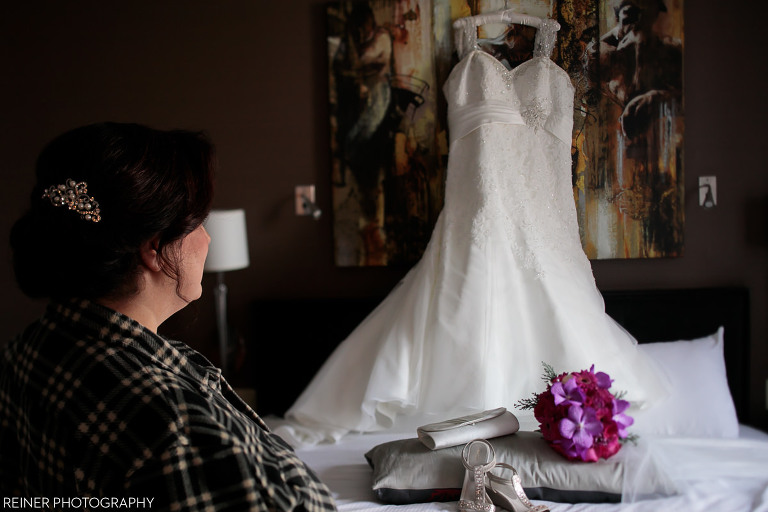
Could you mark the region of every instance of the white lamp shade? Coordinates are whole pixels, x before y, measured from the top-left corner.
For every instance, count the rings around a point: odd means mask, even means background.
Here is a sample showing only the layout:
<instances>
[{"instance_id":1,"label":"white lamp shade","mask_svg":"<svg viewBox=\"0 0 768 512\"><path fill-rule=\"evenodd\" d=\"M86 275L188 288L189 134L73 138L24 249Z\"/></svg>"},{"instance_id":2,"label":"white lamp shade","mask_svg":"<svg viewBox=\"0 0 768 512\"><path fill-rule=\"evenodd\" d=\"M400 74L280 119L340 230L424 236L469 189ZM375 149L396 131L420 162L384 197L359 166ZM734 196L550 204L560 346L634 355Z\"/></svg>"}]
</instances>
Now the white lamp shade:
<instances>
[{"instance_id":1,"label":"white lamp shade","mask_svg":"<svg viewBox=\"0 0 768 512\"><path fill-rule=\"evenodd\" d=\"M244 209L235 209L231 210L212 210L203 224L211 239L204 269L210 272L221 272L242 269L249 266L249 258L245 214Z\"/></svg>"}]
</instances>

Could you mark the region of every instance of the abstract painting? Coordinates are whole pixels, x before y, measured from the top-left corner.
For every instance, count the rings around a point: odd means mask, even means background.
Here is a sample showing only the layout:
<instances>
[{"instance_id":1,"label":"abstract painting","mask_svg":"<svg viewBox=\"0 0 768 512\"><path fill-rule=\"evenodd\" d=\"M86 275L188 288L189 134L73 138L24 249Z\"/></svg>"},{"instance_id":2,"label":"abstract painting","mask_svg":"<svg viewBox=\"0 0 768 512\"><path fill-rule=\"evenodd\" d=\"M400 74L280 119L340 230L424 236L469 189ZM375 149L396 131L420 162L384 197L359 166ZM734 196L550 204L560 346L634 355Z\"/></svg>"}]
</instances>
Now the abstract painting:
<instances>
[{"instance_id":1,"label":"abstract painting","mask_svg":"<svg viewBox=\"0 0 768 512\"><path fill-rule=\"evenodd\" d=\"M684 214L683 136L684 132L683 91L683 6L681 0L558 0L555 16L561 24L558 61L569 73L576 88L574 120L573 182L582 242L586 254L592 259L674 257L682 255Z\"/></svg>"},{"instance_id":2,"label":"abstract painting","mask_svg":"<svg viewBox=\"0 0 768 512\"><path fill-rule=\"evenodd\" d=\"M447 159L446 106L440 89L456 61L450 24L457 18L507 8L540 17L552 17L561 24L553 59L568 72L575 87L572 159L572 183L583 248L590 259L675 257L683 253L683 0L367 0L328 4L328 56L331 132L335 261L338 266L413 265L423 252L443 203L443 187ZM480 27L478 37L491 38L503 27Z\"/></svg>"},{"instance_id":3,"label":"abstract painting","mask_svg":"<svg viewBox=\"0 0 768 512\"><path fill-rule=\"evenodd\" d=\"M441 207L444 169L439 157L437 119L438 115L434 43L431 0L370 0L329 4L327 8L328 24L329 99L331 114L331 134L335 261L338 266L369 266L413 264L422 253Z\"/></svg>"}]
</instances>

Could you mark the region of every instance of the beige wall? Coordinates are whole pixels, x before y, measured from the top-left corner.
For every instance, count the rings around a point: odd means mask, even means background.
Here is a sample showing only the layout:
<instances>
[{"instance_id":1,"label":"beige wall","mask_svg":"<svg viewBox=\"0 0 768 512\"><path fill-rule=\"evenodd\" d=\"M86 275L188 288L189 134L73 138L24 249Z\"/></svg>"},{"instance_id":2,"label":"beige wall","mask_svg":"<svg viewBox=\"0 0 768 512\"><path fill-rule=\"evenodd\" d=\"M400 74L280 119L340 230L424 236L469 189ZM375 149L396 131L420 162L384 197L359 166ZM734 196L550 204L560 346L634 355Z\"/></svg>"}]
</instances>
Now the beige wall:
<instances>
[{"instance_id":1,"label":"beige wall","mask_svg":"<svg viewBox=\"0 0 768 512\"><path fill-rule=\"evenodd\" d=\"M0 153L2 160L0 195L0 237L6 241L10 226L25 204L32 181L31 172L38 150L54 135L78 125L102 120L135 121L161 128L206 129L217 144L220 163L216 207L246 207L252 258L251 268L228 274L232 322L245 327L248 301L257 298L318 297L350 297L382 295L404 274L404 269L341 269L333 266L330 217L325 214L319 222L292 215L293 186L315 182L321 206L327 213L330 201L323 2L314 0L226 0L38 1L6 2L0 22ZM766 165L768 102L765 95L766 71L762 24L768 9L763 3L744 13L713 0L689 1L685 15L686 145L686 255L677 259L592 262L601 289L632 289L746 285L752 290L752 415L755 422L768 429L764 380L768 379L768 229L768 175ZM0 319L8 337L39 314L42 306L25 298L13 286L6 244L0 244ZM210 276L205 278L206 297L168 324L168 331L203 350L211 350L215 337ZM719 207L708 212L695 206L697 176L715 174L718 178Z\"/></svg>"}]
</instances>

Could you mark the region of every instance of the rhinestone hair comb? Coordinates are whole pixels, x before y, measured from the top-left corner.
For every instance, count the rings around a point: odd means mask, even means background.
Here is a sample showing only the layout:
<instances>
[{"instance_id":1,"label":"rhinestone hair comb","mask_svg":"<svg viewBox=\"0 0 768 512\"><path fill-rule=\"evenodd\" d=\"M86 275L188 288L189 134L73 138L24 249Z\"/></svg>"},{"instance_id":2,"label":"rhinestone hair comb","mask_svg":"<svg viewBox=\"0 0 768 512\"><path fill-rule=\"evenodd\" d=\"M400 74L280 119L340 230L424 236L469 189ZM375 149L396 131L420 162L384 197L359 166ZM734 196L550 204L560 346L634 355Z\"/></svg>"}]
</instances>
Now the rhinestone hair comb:
<instances>
[{"instance_id":1,"label":"rhinestone hair comb","mask_svg":"<svg viewBox=\"0 0 768 512\"><path fill-rule=\"evenodd\" d=\"M45 190L42 197L49 199L52 205L57 206L65 206L70 210L74 211L80 215L83 220L94 222L98 222L101 220L99 204L92 196L87 195L87 182L77 182L71 179L67 179L65 184L54 185Z\"/></svg>"}]
</instances>

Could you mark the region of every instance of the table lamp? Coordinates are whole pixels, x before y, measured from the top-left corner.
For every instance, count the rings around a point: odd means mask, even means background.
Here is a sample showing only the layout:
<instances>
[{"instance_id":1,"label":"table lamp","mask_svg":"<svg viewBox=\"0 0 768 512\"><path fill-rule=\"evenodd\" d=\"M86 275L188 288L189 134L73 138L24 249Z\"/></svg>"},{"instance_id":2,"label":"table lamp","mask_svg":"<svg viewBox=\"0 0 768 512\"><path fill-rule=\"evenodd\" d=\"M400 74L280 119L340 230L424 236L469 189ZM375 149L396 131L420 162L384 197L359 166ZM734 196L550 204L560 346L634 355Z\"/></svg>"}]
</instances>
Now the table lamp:
<instances>
[{"instance_id":1,"label":"table lamp","mask_svg":"<svg viewBox=\"0 0 768 512\"><path fill-rule=\"evenodd\" d=\"M220 355L222 372L227 373L229 362L229 353L231 346L231 337L227 316L227 296L228 290L224 280L224 273L226 272L245 268L249 266L249 258L245 214L244 209L234 209L230 210L212 210L203 225L211 238L207 257L204 268L205 272L217 272L217 283L214 292Z\"/></svg>"}]
</instances>

